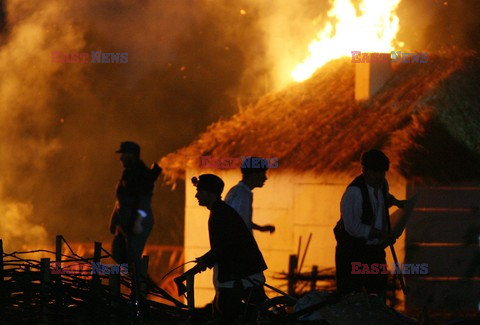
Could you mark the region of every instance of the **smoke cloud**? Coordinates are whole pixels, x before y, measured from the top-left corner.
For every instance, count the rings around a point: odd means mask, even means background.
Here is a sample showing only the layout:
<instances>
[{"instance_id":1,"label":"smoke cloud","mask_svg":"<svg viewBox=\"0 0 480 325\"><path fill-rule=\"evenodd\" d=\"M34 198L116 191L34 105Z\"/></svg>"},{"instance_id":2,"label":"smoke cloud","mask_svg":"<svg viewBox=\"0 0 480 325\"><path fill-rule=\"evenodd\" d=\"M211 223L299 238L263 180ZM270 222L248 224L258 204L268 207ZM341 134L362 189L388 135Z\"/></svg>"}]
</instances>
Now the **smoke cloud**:
<instances>
[{"instance_id":1,"label":"smoke cloud","mask_svg":"<svg viewBox=\"0 0 480 325\"><path fill-rule=\"evenodd\" d=\"M68 240L77 241L111 240L107 225L114 201L114 188L122 169L115 151L120 141L129 140L138 141L142 146L142 158L148 163L159 160L161 156L187 144L212 121L232 115L237 109L235 96L241 87L245 65L244 50L224 33L215 12L209 12L208 2L196 1L69 1L46 0L38 2L7 1L5 6L7 23L2 35L0 72L0 116L2 144L0 148L0 208L3 212L0 237L18 244L38 244L39 240L53 243L55 234L63 234ZM168 189L158 186L154 206L157 224L152 235L152 242L178 244L183 241L183 197L181 192L173 194ZM128 64L52 63L52 50L65 53L98 51L128 53Z\"/></svg>"},{"instance_id":2,"label":"smoke cloud","mask_svg":"<svg viewBox=\"0 0 480 325\"><path fill-rule=\"evenodd\" d=\"M121 141L132 140L141 144L143 161L150 163L189 143L212 122L231 116L242 106L255 102L261 95L282 88L290 82L290 70L307 55L307 46L324 24L331 3L317 0L275 1L241 0L237 1L187 0L49 0L35 1L3 0L5 11L0 14L2 33L0 37L0 171L0 236L9 247L54 242L54 235L59 234L72 241L110 241L107 225L114 201L114 186L120 176L122 168L114 152ZM401 30L399 35L416 49L444 39L424 36L429 29L439 36L442 31L435 28L447 18L449 27L459 22L444 9L445 5L437 1L421 4L417 1L404 0L399 7ZM182 245L184 200L182 183L173 194L169 188L160 186L159 179L154 200L156 223L150 242ZM94 51L128 53L128 63L52 63L52 50L66 53ZM453 13L469 12L465 24L449 34L449 43L453 39L466 44L477 44L475 37L466 35L477 28L471 8L476 1L455 1ZM423 22L414 16L419 14L411 8L438 6ZM418 34L408 33L416 27L420 27Z\"/></svg>"}]
</instances>

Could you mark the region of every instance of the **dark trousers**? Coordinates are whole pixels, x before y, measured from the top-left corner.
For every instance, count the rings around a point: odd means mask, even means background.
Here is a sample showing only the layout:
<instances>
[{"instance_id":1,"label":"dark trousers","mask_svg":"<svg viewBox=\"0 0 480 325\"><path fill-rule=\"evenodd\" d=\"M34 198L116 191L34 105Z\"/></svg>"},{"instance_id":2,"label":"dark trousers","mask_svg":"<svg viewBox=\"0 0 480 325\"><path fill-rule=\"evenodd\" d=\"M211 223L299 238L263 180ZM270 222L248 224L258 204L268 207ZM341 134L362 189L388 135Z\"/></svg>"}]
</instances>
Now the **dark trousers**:
<instances>
[{"instance_id":1,"label":"dark trousers","mask_svg":"<svg viewBox=\"0 0 480 325\"><path fill-rule=\"evenodd\" d=\"M364 287L368 293L374 293L385 297L386 290L388 279L388 273L383 275L380 269L378 274L352 274L352 262L359 262L362 264L368 264L369 270L372 264L386 264L384 247L376 245L367 245L345 246L337 245L335 258L336 264L336 277L337 291L342 295L354 292L360 292ZM360 266L359 270L363 270L362 266Z\"/></svg>"},{"instance_id":2,"label":"dark trousers","mask_svg":"<svg viewBox=\"0 0 480 325\"><path fill-rule=\"evenodd\" d=\"M257 315L258 311L262 308L264 303L268 299L263 288L263 285L245 288L242 285L241 280L236 280L233 288L217 288L213 304L213 317L217 325L218 324L233 324L243 316L252 322L256 322ZM242 301L245 301L246 306L243 305ZM247 308L246 312L244 308Z\"/></svg>"},{"instance_id":3,"label":"dark trousers","mask_svg":"<svg viewBox=\"0 0 480 325\"><path fill-rule=\"evenodd\" d=\"M146 229L141 235L123 235L122 233L118 233L114 238L112 244L112 255L115 261L120 264L123 263L128 263L128 271L132 278L132 288L131 297L134 299L138 299L138 278L141 265L141 261L142 253L151 230L152 229Z\"/></svg>"}]
</instances>

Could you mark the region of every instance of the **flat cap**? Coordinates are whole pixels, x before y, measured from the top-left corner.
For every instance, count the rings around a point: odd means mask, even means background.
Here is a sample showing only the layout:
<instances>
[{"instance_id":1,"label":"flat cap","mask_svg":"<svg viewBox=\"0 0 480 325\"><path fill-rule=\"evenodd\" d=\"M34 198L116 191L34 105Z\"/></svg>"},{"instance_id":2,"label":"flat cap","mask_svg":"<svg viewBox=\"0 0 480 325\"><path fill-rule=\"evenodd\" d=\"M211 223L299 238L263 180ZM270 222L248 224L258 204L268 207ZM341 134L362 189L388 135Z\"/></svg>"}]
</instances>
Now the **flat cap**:
<instances>
[{"instance_id":1,"label":"flat cap","mask_svg":"<svg viewBox=\"0 0 480 325\"><path fill-rule=\"evenodd\" d=\"M130 141L123 141L125 142L121 142L120 147L116 152L117 153L130 153L139 155L140 153L140 147L137 143Z\"/></svg>"}]
</instances>

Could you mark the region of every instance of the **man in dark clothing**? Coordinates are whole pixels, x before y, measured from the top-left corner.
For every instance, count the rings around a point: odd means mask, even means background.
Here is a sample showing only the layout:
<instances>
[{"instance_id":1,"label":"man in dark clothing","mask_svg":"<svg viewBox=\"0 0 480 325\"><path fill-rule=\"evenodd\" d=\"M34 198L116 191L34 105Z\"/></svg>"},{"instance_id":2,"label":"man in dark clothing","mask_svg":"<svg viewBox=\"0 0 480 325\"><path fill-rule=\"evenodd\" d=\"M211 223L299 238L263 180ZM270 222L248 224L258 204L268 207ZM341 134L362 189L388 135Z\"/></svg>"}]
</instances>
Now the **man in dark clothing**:
<instances>
[{"instance_id":1,"label":"man in dark clothing","mask_svg":"<svg viewBox=\"0 0 480 325\"><path fill-rule=\"evenodd\" d=\"M337 243L335 261L336 259L336 272L337 290L341 295L361 291L363 287L370 293L378 294L384 297L388 279L388 271L379 266L371 272L372 264L386 265L385 253L384 249L395 241L390 234L390 221L388 208L394 205L401 208L405 201L400 201L390 194L385 175L389 168L389 160L384 153L378 150L370 150L362 155L361 161L363 169L361 175L355 178L347 188L342 198L341 205L341 217L334 230ZM363 263L368 265L368 274L357 274L357 266L361 264L359 273L363 273Z\"/></svg>"},{"instance_id":2,"label":"man in dark clothing","mask_svg":"<svg viewBox=\"0 0 480 325\"><path fill-rule=\"evenodd\" d=\"M121 143L120 149L115 152L120 154L120 159L124 167L122 176L116 188L116 201L110 222L110 232L115 235L112 245L112 255L117 263L128 263L129 272L134 275L140 266L142 253L148 237L153 227L153 215L151 207L151 200L155 182L162 170L156 163L149 169L140 158L140 146L133 142L127 141Z\"/></svg>"},{"instance_id":3,"label":"man in dark clothing","mask_svg":"<svg viewBox=\"0 0 480 325\"><path fill-rule=\"evenodd\" d=\"M224 186L223 180L212 174L203 174L198 179L194 177L192 181L197 188L196 196L200 206L206 206L210 211L210 216L208 221L210 250L196 260L201 269L212 268L216 263L218 267L218 282L234 281L232 288L221 287L216 292L213 309L213 314L216 321L221 324L233 324L241 313L243 299L248 299L242 281L248 281L249 277L267 269L265 261L252 234L238 213L231 207L221 200L221 196Z\"/></svg>"}]
</instances>

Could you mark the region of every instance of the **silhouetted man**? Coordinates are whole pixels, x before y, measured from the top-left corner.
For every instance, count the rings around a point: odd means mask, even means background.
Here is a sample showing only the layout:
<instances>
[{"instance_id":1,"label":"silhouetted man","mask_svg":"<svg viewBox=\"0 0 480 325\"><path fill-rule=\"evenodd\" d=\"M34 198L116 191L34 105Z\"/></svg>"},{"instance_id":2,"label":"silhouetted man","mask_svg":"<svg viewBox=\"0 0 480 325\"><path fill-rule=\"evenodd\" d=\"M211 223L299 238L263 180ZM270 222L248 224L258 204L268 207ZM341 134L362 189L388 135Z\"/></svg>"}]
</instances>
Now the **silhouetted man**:
<instances>
[{"instance_id":1,"label":"silhouetted man","mask_svg":"<svg viewBox=\"0 0 480 325\"><path fill-rule=\"evenodd\" d=\"M253 194L252 191L255 188L262 188L267 178L266 173L268 169L268 162L260 158L254 157L247 157L243 162L241 167L242 179L238 184L232 187L226 195L225 202L233 208L242 218L250 232L254 230L273 233L276 228L272 225L268 225L260 226L253 222L252 217ZM259 309L268 298L265 293L263 286L265 279L263 272L260 272L249 277L251 281L243 281L243 285L247 290L249 299L248 300L249 304L257 307L254 309ZM222 283L218 283L218 269L215 265L214 270L214 282L216 291L219 287L232 288L234 285L233 281L229 281Z\"/></svg>"},{"instance_id":2,"label":"silhouetted man","mask_svg":"<svg viewBox=\"0 0 480 325\"><path fill-rule=\"evenodd\" d=\"M354 179L347 188L341 200L341 217L334 230L337 242L336 253L336 272L337 290L341 295L361 291L363 287L370 293L380 294L384 298L389 274L381 269L375 274L351 274L358 271L352 267L352 263L368 264L369 270L373 264L386 264L384 248L393 242L390 232L390 222L388 208L394 205L402 208L405 201L400 201L390 194L385 175L389 168L389 160L383 152L374 149L364 153L361 158L362 174Z\"/></svg>"},{"instance_id":3,"label":"silhouetted man","mask_svg":"<svg viewBox=\"0 0 480 325\"><path fill-rule=\"evenodd\" d=\"M210 249L206 254L196 259L198 264L203 270L207 267L211 268L218 263L218 280L220 284L231 281L234 285L231 287L220 287L216 292L213 307L213 315L218 324L233 324L242 313L242 300L248 299L243 283L250 277L267 269L264 259L252 234L236 211L220 199L225 185L220 178L212 174L203 174L198 179L193 177L192 182L197 188L196 196L200 206L206 206L210 211L210 216L208 221Z\"/></svg>"},{"instance_id":4,"label":"silhouetted man","mask_svg":"<svg viewBox=\"0 0 480 325\"><path fill-rule=\"evenodd\" d=\"M116 188L116 203L111 217L110 226L111 233L115 235L112 245L112 255L117 263L128 263L129 272L135 275L140 266L142 253L149 235L153 226L153 215L151 207L151 200L155 182L161 172L161 168L157 164L153 164L150 170L140 158L140 146L134 142L127 141L121 143L120 149L115 152L120 154L120 159L123 165L124 169L122 176Z\"/></svg>"}]
</instances>

